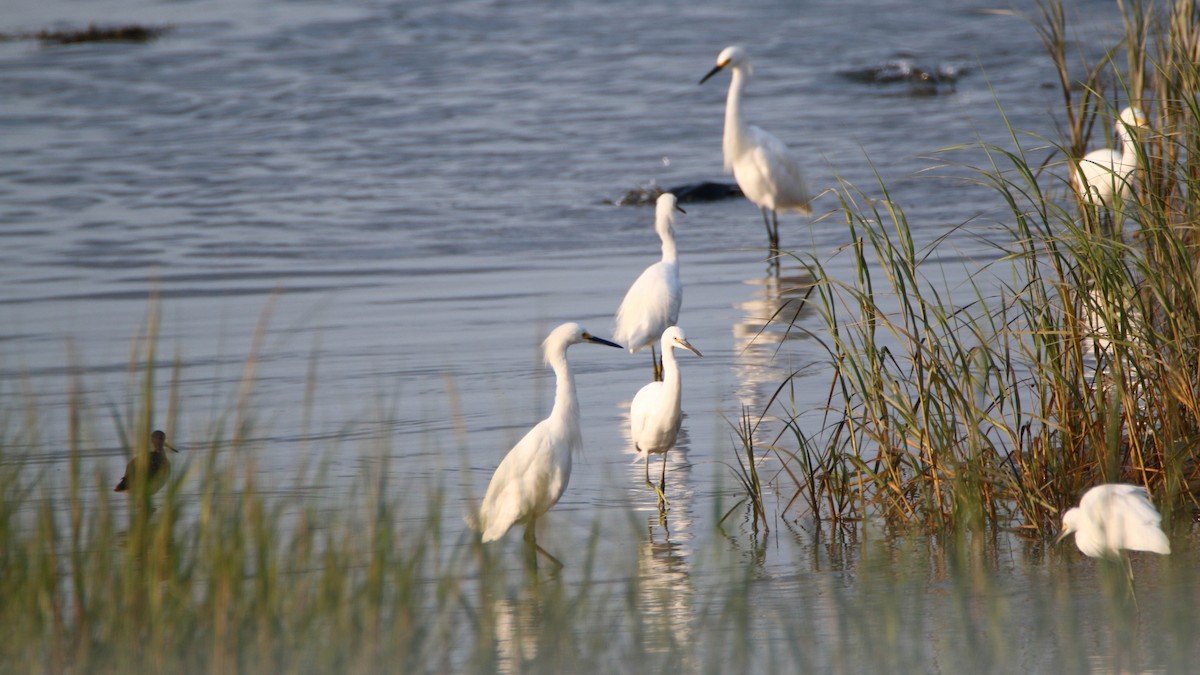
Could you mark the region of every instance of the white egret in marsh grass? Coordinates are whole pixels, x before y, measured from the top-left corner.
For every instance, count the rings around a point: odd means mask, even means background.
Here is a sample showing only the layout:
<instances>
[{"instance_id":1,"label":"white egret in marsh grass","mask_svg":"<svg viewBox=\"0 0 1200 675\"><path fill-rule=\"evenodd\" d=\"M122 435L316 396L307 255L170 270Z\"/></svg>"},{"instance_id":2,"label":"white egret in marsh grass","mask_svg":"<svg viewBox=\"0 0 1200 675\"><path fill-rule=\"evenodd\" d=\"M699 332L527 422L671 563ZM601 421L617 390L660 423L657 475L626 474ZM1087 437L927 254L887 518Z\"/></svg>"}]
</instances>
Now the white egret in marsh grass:
<instances>
[{"instance_id":1,"label":"white egret in marsh grass","mask_svg":"<svg viewBox=\"0 0 1200 675\"><path fill-rule=\"evenodd\" d=\"M656 201L655 229L661 239L662 259L646 268L632 284L616 312L613 340L627 346L632 354L647 346L651 347L655 382L662 379L661 365L654 351L654 344L658 342L664 330L677 322L682 300L682 288L674 232L674 211L683 212L672 193L663 193Z\"/></svg>"},{"instance_id":2,"label":"white egret in marsh grass","mask_svg":"<svg viewBox=\"0 0 1200 675\"><path fill-rule=\"evenodd\" d=\"M1073 533L1078 549L1089 557L1118 557L1121 550L1148 551L1163 554L1170 554L1170 544L1160 525L1161 516L1149 499L1147 491L1144 487L1126 484L1104 484L1089 489L1082 498L1079 506L1067 510L1063 517L1063 528L1056 542Z\"/></svg>"},{"instance_id":3,"label":"white egret in marsh grass","mask_svg":"<svg viewBox=\"0 0 1200 675\"><path fill-rule=\"evenodd\" d=\"M506 455L492 476L474 524L482 533L482 542L499 540L514 525L521 522L526 524L525 539L536 547L535 522L559 501L569 482L572 465L572 453L582 446L578 402L573 375L566 357L567 348L574 344L587 342L621 348L620 345L592 335L576 323L564 323L551 332L543 344L545 362L553 368L556 376L556 391L553 407L549 417L535 425ZM537 547L544 554L554 560L548 553Z\"/></svg>"},{"instance_id":4,"label":"white egret in marsh grass","mask_svg":"<svg viewBox=\"0 0 1200 675\"><path fill-rule=\"evenodd\" d=\"M163 448L177 452L179 451L165 441L165 433L160 430L155 430L150 437L152 448L147 459L144 460L147 473L143 483L139 481L139 468L138 463L141 458L136 456L128 462L124 475L114 489L115 492L131 492L144 484L145 488L151 496L158 492L165 484L169 478L171 467Z\"/></svg>"},{"instance_id":5,"label":"white egret in marsh grass","mask_svg":"<svg viewBox=\"0 0 1200 675\"><path fill-rule=\"evenodd\" d=\"M1107 148L1091 151L1081 159L1077 168L1072 174L1072 185L1083 202L1095 208L1109 210L1116 208L1130 195L1133 173L1137 166L1137 132L1149 126L1145 113L1137 107L1127 107L1121 111L1115 126L1121 151Z\"/></svg>"},{"instance_id":6,"label":"white egret in marsh grass","mask_svg":"<svg viewBox=\"0 0 1200 675\"><path fill-rule=\"evenodd\" d=\"M682 329L673 325L664 331L661 338L661 347L663 363L663 381L651 382L640 389L632 401L630 411L631 438L638 453L644 455L646 470L646 483L657 491L659 509L664 510L667 505L665 488L666 453L675 445L681 422L681 399L682 383L679 369L674 352L675 348L685 349L702 358L702 353L689 343ZM660 482L657 486L650 480L648 464L650 454L663 454Z\"/></svg>"},{"instance_id":7,"label":"white egret in marsh grass","mask_svg":"<svg viewBox=\"0 0 1200 675\"><path fill-rule=\"evenodd\" d=\"M727 67L732 73L727 98L722 148L725 171L732 173L745 196L761 210L768 234L772 255L777 254L779 248L778 211L795 211L806 214L811 213L811 196L799 166L792 152L782 141L759 127L747 124L742 115L742 93L752 70L750 59L741 47L729 46L719 53L715 67L700 80L700 85Z\"/></svg>"},{"instance_id":8,"label":"white egret in marsh grass","mask_svg":"<svg viewBox=\"0 0 1200 675\"><path fill-rule=\"evenodd\" d=\"M1076 545L1085 555L1095 558L1124 558L1130 594L1136 602L1133 586L1132 562L1121 552L1125 550L1147 551L1165 555L1170 553L1170 544L1160 525L1162 517L1149 499L1147 491L1144 487L1126 484L1104 484L1089 489L1082 498L1079 506L1067 510L1063 517L1063 528L1055 543L1074 532Z\"/></svg>"}]
</instances>

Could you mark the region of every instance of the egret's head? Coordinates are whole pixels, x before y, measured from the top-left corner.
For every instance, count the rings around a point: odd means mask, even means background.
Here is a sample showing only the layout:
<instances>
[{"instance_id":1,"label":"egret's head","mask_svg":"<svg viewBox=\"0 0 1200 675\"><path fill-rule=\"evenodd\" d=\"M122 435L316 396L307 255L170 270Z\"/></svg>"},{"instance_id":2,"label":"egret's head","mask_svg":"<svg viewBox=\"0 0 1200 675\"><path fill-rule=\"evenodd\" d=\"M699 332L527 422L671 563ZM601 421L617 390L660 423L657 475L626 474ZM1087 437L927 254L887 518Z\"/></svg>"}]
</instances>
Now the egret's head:
<instances>
[{"instance_id":1,"label":"egret's head","mask_svg":"<svg viewBox=\"0 0 1200 675\"><path fill-rule=\"evenodd\" d=\"M565 351L568 346L584 342L589 342L623 349L620 345L592 335L578 323L571 322L560 325L549 334L543 343L544 356L549 361L553 353Z\"/></svg>"},{"instance_id":2,"label":"egret's head","mask_svg":"<svg viewBox=\"0 0 1200 675\"><path fill-rule=\"evenodd\" d=\"M736 69L740 68L749 73L750 69L750 61L744 49L739 46L728 46L720 52L717 58L715 67L707 73L699 82L702 84L714 75L727 67Z\"/></svg>"},{"instance_id":3,"label":"egret's head","mask_svg":"<svg viewBox=\"0 0 1200 675\"><path fill-rule=\"evenodd\" d=\"M683 209L679 207L676 196L670 192L665 192L658 197L656 201L656 221L671 223L674 218L674 212L686 213Z\"/></svg>"},{"instance_id":4,"label":"egret's head","mask_svg":"<svg viewBox=\"0 0 1200 675\"><path fill-rule=\"evenodd\" d=\"M1061 532L1054 542L1057 544L1068 535L1078 531L1083 517L1082 511L1078 507L1074 507L1067 510L1063 517L1063 526Z\"/></svg>"},{"instance_id":5,"label":"egret's head","mask_svg":"<svg viewBox=\"0 0 1200 675\"><path fill-rule=\"evenodd\" d=\"M1120 124L1125 127L1133 129L1148 128L1149 124L1147 116L1140 108L1131 106L1123 109L1119 116Z\"/></svg>"},{"instance_id":6,"label":"egret's head","mask_svg":"<svg viewBox=\"0 0 1200 675\"><path fill-rule=\"evenodd\" d=\"M664 352L671 347L676 347L684 349L691 352L697 356L702 357L700 351L695 348L690 344L681 328L677 326L670 326L662 333L662 348Z\"/></svg>"},{"instance_id":7,"label":"egret's head","mask_svg":"<svg viewBox=\"0 0 1200 675\"><path fill-rule=\"evenodd\" d=\"M719 67L737 67L748 63L748 58L745 50L741 46L733 45L723 49L718 56L716 62Z\"/></svg>"}]
</instances>

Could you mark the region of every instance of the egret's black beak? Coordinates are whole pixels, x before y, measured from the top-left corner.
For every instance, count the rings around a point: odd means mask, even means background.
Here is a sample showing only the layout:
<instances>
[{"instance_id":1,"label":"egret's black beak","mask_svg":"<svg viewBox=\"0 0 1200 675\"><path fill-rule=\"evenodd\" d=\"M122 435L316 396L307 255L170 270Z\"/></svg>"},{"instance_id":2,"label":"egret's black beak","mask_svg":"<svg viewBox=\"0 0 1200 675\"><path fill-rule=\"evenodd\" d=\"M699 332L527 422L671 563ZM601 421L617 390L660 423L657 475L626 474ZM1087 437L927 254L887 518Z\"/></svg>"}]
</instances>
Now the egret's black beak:
<instances>
[{"instance_id":1,"label":"egret's black beak","mask_svg":"<svg viewBox=\"0 0 1200 675\"><path fill-rule=\"evenodd\" d=\"M678 212L686 214L687 212L681 207L676 203L675 208Z\"/></svg>"},{"instance_id":2,"label":"egret's black beak","mask_svg":"<svg viewBox=\"0 0 1200 675\"><path fill-rule=\"evenodd\" d=\"M176 453L180 453L178 452L180 451L170 444L164 441L163 445L168 449Z\"/></svg>"},{"instance_id":3,"label":"egret's black beak","mask_svg":"<svg viewBox=\"0 0 1200 675\"><path fill-rule=\"evenodd\" d=\"M703 77L699 82L701 85L724 68L724 64L718 64Z\"/></svg>"},{"instance_id":4,"label":"egret's black beak","mask_svg":"<svg viewBox=\"0 0 1200 675\"><path fill-rule=\"evenodd\" d=\"M615 343L592 335L588 333L584 333L582 337L585 341L608 346L620 349L625 349L620 345Z\"/></svg>"}]
</instances>

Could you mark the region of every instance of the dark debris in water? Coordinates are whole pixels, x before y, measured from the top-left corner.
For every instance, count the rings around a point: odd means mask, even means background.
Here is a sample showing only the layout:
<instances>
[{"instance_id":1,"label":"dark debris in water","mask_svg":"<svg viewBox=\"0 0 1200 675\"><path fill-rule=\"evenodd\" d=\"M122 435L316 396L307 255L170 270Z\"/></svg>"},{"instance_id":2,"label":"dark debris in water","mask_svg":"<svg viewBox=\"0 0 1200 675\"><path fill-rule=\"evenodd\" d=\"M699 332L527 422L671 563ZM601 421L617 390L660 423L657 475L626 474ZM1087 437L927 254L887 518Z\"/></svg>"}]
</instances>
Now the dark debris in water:
<instances>
[{"instance_id":1,"label":"dark debris in water","mask_svg":"<svg viewBox=\"0 0 1200 675\"><path fill-rule=\"evenodd\" d=\"M839 71L838 75L851 81L867 84L886 85L899 83L908 84L910 93L921 95L935 95L941 93L952 93L959 77L969 72L969 68L955 64L941 64L933 68L925 68L908 59L891 59L878 64Z\"/></svg>"},{"instance_id":2,"label":"dark debris in water","mask_svg":"<svg viewBox=\"0 0 1200 675\"><path fill-rule=\"evenodd\" d=\"M674 194L680 203L690 203L709 202L742 197L743 193L735 183L703 181L702 182L690 183L664 189L654 184L629 190L620 197L608 203L620 206L634 206L653 205L661 194L668 192Z\"/></svg>"},{"instance_id":3,"label":"dark debris in water","mask_svg":"<svg viewBox=\"0 0 1200 675\"><path fill-rule=\"evenodd\" d=\"M19 40L37 40L46 44L71 44L93 42L121 42L144 43L155 39L169 32L172 28L168 26L147 26L136 24L113 26L100 26L90 23L86 29L70 30L44 30L33 33L0 33L0 40L6 41Z\"/></svg>"}]
</instances>

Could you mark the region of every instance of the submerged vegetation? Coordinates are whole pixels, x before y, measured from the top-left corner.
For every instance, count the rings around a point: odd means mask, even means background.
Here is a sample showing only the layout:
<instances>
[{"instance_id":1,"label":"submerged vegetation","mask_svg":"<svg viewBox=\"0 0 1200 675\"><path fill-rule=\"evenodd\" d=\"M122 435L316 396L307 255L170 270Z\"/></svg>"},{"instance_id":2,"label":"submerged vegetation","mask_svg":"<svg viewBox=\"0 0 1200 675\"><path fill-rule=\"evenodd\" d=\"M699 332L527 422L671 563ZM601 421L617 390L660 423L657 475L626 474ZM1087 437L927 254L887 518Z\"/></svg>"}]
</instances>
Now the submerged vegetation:
<instances>
[{"instance_id":1,"label":"submerged vegetation","mask_svg":"<svg viewBox=\"0 0 1200 675\"><path fill-rule=\"evenodd\" d=\"M388 481L387 448L358 449L373 460L350 503L324 510L297 491L263 491L255 481L252 406L256 345L230 413L173 473L160 495L113 496L110 484L88 471L82 449L89 434L80 394L72 404L66 483L60 487L30 458L42 450L36 412L0 420L0 658L4 671L60 673L605 672L817 670L821 672L1179 670L1193 668L1194 607L1167 599L1197 595L1189 541L1138 579L1159 577L1134 603L1127 592L1124 566L1099 563L1093 577L1073 578L1069 566L1036 566L1054 552L1040 546L1067 504L1095 483L1118 481L1146 484L1166 512L1189 505L1200 481L1195 448L1200 431L1200 312L1195 225L1200 207L1200 112L1197 108L1197 18L1190 2L1155 13L1140 3L1125 6L1129 63L1115 93L1150 110L1155 130L1143 140L1139 189L1114 218L1124 231L1104 232L1096 215L1071 199L1063 176L1117 109L1103 88L1115 52L1090 65L1082 91L1069 75L1062 5L1046 0L1039 29L1062 78L1068 132L1053 144L1012 132L1012 148L985 147L988 165L967 167L1008 204L993 233L1000 259L979 272L974 301L958 305L928 277L902 208L889 198L842 184L840 214L851 234L857 277L836 281L810 261L816 284L806 300L821 316L822 328L792 325L822 342L832 367L825 410L798 410L786 380L763 411L745 411L735 426L734 469L754 531L717 539L682 568L677 553L631 526L628 559L604 555L598 527L564 570L547 574L465 533L435 485L406 500L396 496L419 488ZM136 406L112 412L128 449L146 448L152 427L175 427L180 372L175 368L166 414L154 409L154 316L131 358ZM768 543L812 560L812 575L761 585ZM792 525L799 518L846 526L814 536ZM316 481L321 467L298 468L297 485ZM768 417L782 423L774 439L760 443ZM992 569L998 558L1022 573L1004 576ZM1151 617L1156 601L1171 609Z\"/></svg>"}]
</instances>

